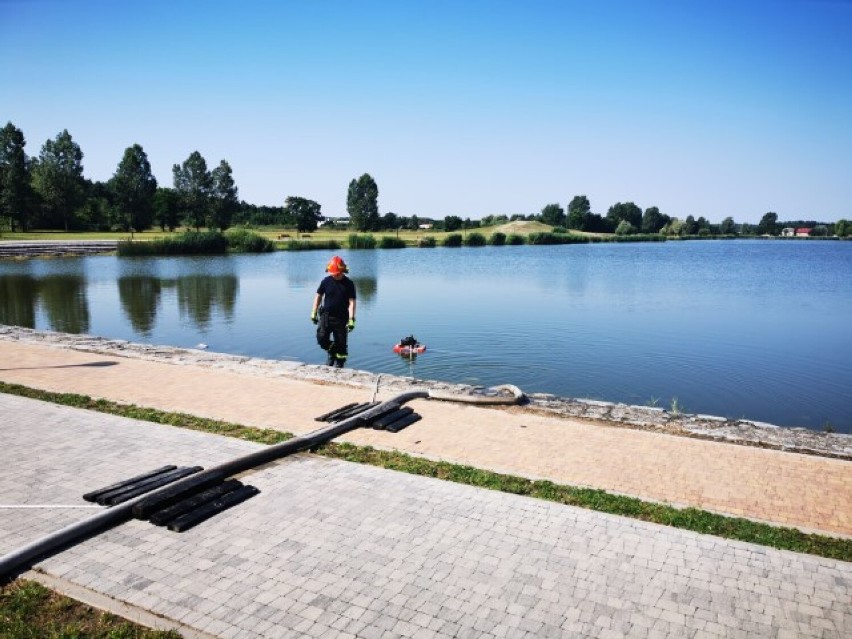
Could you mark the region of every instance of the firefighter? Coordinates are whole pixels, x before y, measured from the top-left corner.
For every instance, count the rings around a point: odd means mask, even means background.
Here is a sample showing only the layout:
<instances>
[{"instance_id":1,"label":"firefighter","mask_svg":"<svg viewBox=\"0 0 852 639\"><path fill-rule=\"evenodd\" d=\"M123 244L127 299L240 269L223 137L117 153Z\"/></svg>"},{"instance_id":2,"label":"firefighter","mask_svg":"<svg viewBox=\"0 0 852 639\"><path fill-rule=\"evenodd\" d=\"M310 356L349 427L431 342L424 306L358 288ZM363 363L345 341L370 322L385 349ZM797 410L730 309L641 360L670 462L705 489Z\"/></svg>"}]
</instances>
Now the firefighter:
<instances>
[{"instance_id":1,"label":"firefighter","mask_svg":"<svg viewBox=\"0 0 852 639\"><path fill-rule=\"evenodd\" d=\"M320 283L313 301L311 316L311 320L317 327L317 341L320 347L327 351L327 365L339 368L343 367L348 356L348 333L355 329L356 291L354 284L346 275L348 268L342 258L334 255L325 267L328 274Z\"/></svg>"}]
</instances>

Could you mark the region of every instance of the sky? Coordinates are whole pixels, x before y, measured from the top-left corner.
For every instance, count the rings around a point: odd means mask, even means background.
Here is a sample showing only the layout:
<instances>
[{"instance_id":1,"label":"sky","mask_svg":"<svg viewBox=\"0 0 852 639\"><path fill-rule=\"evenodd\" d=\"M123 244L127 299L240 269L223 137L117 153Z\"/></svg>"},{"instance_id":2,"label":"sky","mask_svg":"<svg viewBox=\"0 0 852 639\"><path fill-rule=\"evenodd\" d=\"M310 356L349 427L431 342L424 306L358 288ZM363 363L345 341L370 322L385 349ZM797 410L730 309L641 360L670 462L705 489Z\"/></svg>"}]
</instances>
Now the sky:
<instances>
[{"instance_id":1,"label":"sky","mask_svg":"<svg viewBox=\"0 0 852 639\"><path fill-rule=\"evenodd\" d=\"M147 1L130 3L98 0L0 0L0 126L9 120L25 133L27 155L38 156L44 142L67 128L83 152L84 175L91 180L108 181L128 146L141 144L160 186L172 186L172 169L197 149L212 170L224 158L232 167L240 198L252 204L281 206L289 195L316 200L326 216L345 216L348 182L368 172L379 186L379 213L438 218L539 213L549 203L567 204L576 195L587 195L593 212L604 214L613 203L630 201L682 219L689 215L756 223L766 212L775 211L781 220L852 220L852 0L420 0Z\"/></svg>"}]
</instances>

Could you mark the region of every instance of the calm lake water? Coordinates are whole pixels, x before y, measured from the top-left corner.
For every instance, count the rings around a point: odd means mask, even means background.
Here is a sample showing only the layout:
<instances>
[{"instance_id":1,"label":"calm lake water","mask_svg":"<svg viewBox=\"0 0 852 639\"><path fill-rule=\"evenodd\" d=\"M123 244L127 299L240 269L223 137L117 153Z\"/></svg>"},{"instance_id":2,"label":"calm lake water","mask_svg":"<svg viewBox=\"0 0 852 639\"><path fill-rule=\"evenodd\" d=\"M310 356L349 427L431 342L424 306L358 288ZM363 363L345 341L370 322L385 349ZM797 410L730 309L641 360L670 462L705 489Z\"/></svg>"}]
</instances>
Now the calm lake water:
<instances>
[{"instance_id":1,"label":"calm lake water","mask_svg":"<svg viewBox=\"0 0 852 639\"><path fill-rule=\"evenodd\" d=\"M674 400L683 411L759 420L777 424L852 432L852 242L746 240L561 246L341 251L359 293L358 325L350 337L350 366L371 371L486 385L513 383L527 391L671 408ZM0 323L184 347L206 344L211 351L316 363L323 362L309 318L311 300L331 253L310 251L206 258L118 258L113 256L0 262ZM412 362L391 353L393 343L412 332L429 350Z\"/></svg>"}]
</instances>

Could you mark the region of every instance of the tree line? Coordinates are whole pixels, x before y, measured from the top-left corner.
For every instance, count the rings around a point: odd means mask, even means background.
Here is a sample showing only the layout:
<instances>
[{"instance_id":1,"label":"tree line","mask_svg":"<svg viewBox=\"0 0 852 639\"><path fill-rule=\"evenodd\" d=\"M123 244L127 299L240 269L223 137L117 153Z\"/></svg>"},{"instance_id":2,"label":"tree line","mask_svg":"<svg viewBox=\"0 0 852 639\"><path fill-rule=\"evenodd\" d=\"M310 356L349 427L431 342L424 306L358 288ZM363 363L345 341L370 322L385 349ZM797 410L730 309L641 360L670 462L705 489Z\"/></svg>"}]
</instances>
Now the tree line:
<instances>
[{"instance_id":1,"label":"tree line","mask_svg":"<svg viewBox=\"0 0 852 639\"><path fill-rule=\"evenodd\" d=\"M22 131L10 122L0 131L0 226L23 231L42 229L139 232L156 227L166 231L181 227L226 230L235 225L294 227L301 232L312 232L325 220L319 203L307 198L289 195L282 206L259 206L240 200L230 164L224 158L211 171L201 153L193 151L184 162L172 166L172 187L158 185L143 147L136 143L126 149L112 177L105 182L87 180L83 174L83 152L66 129L43 144L38 156L28 157L25 151L26 142ZM779 222L775 213L766 213L758 225L738 224L729 216L717 224L689 215L684 220L664 214L655 205L643 210L633 202L616 203L603 215L592 212L588 196L578 194L567 204L567 211L558 203L546 205L539 214L489 215L477 221L450 214L441 219L378 212L378 184L366 173L350 182L346 200L347 227L364 232L405 229L417 230L424 226L450 232L481 227L519 220L534 221L573 230L624 235L641 233L681 236L777 235L782 227L809 227L814 235L852 235L852 223L842 219L833 224L810 221Z\"/></svg>"},{"instance_id":2,"label":"tree line","mask_svg":"<svg viewBox=\"0 0 852 639\"><path fill-rule=\"evenodd\" d=\"M110 231L142 231L156 226L172 230L182 225L199 229L203 226L223 230L229 228L239 204L231 167L225 159L210 171L202 155L195 150L182 164L173 165L174 188L163 188L158 185L146 153L138 143L126 149L112 177L105 183L86 179L83 174L83 152L66 129L44 143L38 156L28 157L25 152L25 137L10 121L0 132L0 220L12 230L48 229Z\"/></svg>"},{"instance_id":3,"label":"tree line","mask_svg":"<svg viewBox=\"0 0 852 639\"><path fill-rule=\"evenodd\" d=\"M696 218L690 214L684 220L664 214L654 205L643 210L633 202L617 203L609 207L605 216L591 212L591 205L586 195L577 195L568 203L567 212L558 204L550 204L544 207L537 219L542 222L553 226L582 231L624 235L639 234L660 234L670 236L699 236L778 235L784 227L811 229L811 235L816 236L840 235L845 236L852 234L852 223L842 219L835 223L799 220L779 222L776 212L766 212L758 224L738 223L730 216L725 217L719 224L714 224L702 216Z\"/></svg>"}]
</instances>

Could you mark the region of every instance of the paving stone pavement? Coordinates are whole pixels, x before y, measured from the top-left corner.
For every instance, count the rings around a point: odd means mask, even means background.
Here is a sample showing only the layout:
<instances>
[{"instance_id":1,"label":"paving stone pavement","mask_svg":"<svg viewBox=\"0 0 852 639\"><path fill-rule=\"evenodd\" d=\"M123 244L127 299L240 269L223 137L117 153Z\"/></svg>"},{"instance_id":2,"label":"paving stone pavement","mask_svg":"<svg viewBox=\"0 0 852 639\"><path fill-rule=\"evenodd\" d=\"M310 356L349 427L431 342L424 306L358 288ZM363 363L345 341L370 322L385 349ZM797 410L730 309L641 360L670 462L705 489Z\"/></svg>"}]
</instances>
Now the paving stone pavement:
<instances>
[{"instance_id":1,"label":"paving stone pavement","mask_svg":"<svg viewBox=\"0 0 852 639\"><path fill-rule=\"evenodd\" d=\"M132 520L40 562L36 568L49 576L161 616L163 623L178 622L187 633L224 638L283 637L697 637L852 637L852 564L740 543L560 505L309 455L298 455L243 475L242 480L261 489L261 494L181 535ZM256 444L0 394L4 438L0 453L0 505L85 505L82 493L167 463L208 466L257 449ZM4 508L0 510L0 554L91 513L92 509Z\"/></svg>"}]
</instances>

